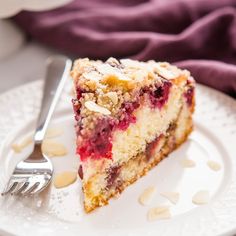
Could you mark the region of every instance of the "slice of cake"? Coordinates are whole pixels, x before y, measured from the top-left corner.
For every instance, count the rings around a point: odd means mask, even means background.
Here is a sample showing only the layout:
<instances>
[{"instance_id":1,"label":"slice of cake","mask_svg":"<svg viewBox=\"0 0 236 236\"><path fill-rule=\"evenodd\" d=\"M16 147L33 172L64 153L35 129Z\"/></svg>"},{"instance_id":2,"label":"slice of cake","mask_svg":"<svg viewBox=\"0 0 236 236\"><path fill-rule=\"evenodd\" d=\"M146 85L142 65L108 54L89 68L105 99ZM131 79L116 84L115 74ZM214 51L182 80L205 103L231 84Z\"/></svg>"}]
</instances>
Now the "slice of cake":
<instances>
[{"instance_id":1,"label":"slice of cake","mask_svg":"<svg viewBox=\"0 0 236 236\"><path fill-rule=\"evenodd\" d=\"M76 95L73 101L76 122L77 152L80 156L81 162L79 169L79 175L82 180L83 186L85 211L89 212L100 206L106 205L111 197L121 192L129 185L138 179L186 140L193 127L192 120L192 114L194 110L194 81L189 72L178 68L165 62L158 63L154 61L142 62L127 59L119 60L110 57L106 62L83 59L78 59L75 63L71 74L74 80Z\"/></svg>"}]
</instances>

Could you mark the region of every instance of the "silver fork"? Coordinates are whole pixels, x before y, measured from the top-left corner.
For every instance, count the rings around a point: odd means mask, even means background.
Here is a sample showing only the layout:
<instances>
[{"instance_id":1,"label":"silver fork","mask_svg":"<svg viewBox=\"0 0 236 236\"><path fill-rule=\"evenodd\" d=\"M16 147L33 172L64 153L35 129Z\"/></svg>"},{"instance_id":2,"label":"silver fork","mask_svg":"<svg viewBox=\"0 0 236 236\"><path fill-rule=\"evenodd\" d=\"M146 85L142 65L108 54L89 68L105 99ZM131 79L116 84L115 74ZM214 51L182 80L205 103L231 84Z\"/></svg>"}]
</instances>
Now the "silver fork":
<instances>
[{"instance_id":1,"label":"silver fork","mask_svg":"<svg viewBox=\"0 0 236 236\"><path fill-rule=\"evenodd\" d=\"M71 60L63 56L55 56L48 59L47 64L47 68L46 79L44 84L43 95L40 113L38 119L34 136L34 147L33 151L28 158L22 161L17 164L13 173L7 185L2 194L5 195L9 193L14 194L35 194L40 192L47 187L50 182L52 178L53 172L53 167L51 161L42 152L41 146L50 120L63 88L68 76L72 64Z\"/></svg>"}]
</instances>

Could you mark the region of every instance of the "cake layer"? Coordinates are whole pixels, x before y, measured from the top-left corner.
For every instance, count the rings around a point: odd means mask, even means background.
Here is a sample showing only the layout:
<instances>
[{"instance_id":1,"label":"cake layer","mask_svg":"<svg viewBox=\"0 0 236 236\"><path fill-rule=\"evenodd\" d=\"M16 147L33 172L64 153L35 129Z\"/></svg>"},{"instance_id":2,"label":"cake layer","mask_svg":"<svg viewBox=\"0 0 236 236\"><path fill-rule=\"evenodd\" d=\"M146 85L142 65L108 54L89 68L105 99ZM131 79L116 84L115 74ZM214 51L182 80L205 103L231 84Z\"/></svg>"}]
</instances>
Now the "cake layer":
<instances>
[{"instance_id":1,"label":"cake layer","mask_svg":"<svg viewBox=\"0 0 236 236\"><path fill-rule=\"evenodd\" d=\"M188 107L185 105L181 110L176 121L169 125L168 131L162 134L151 143L146 146L146 150L144 152L140 153L128 161L120 165L115 165L105 172L96 174L85 183L83 188L85 196L84 201L85 207L85 211L89 212L100 206L108 204L108 200L112 197L122 192L126 187L134 182L142 176L146 174L150 169L156 165L171 152L174 150L186 140L193 127L191 116L191 113Z\"/></svg>"},{"instance_id":2,"label":"cake layer","mask_svg":"<svg viewBox=\"0 0 236 236\"><path fill-rule=\"evenodd\" d=\"M107 169L113 163L121 164L127 161L137 155L137 154L145 151L146 145L152 141L161 134L165 134L170 124L171 123L176 120L182 106L184 98L183 98L185 91L185 86L183 85L178 87L176 86L172 86L169 92L169 96L167 101L163 109L153 108L151 107L149 98L145 97L143 98L142 105L132 114L136 117L136 122L130 124L126 130L122 130L118 129L114 130L111 135L112 145L111 154L112 152L112 159L101 159L97 160L89 159L85 162L83 164L84 175L83 176L85 182L87 180L102 169ZM103 142L107 142L104 139Z\"/></svg>"},{"instance_id":3,"label":"cake layer","mask_svg":"<svg viewBox=\"0 0 236 236\"><path fill-rule=\"evenodd\" d=\"M135 111L134 110L134 115L136 118L136 122L129 125L129 127L125 130L117 130L113 133L112 140L113 145L112 150L112 156L114 161L120 163L127 161L141 152L144 152L146 147L147 143L149 143L161 134L165 134L167 130L169 125L176 119L182 105L182 95L184 90L184 86L180 87L172 86L169 92L169 96L167 101L163 109L153 109L149 103L149 99L145 100L142 106Z\"/></svg>"}]
</instances>

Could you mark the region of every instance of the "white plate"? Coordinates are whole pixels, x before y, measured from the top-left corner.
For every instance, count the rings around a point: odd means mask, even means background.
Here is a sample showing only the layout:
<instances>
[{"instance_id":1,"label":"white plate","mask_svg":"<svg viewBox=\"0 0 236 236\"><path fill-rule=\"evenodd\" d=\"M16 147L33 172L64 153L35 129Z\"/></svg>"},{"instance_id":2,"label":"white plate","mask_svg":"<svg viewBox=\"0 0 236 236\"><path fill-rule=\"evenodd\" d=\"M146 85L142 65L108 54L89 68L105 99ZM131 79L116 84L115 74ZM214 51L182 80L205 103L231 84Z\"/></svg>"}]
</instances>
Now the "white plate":
<instances>
[{"instance_id":1,"label":"white plate","mask_svg":"<svg viewBox=\"0 0 236 236\"><path fill-rule=\"evenodd\" d=\"M220 93L206 87L198 85L197 90L197 103L195 115L195 129L188 141L151 171L147 175L125 190L118 199L111 200L109 205L99 209L87 215L83 211L81 185L79 179L72 185L66 188L58 190L52 187L49 192L33 198L7 197L0 197L0 229L16 235L103 235L151 235L209 235L232 234L236 228L236 126L236 101ZM11 143L19 141L32 133L35 119L37 115L41 93L41 82L35 82L14 89L0 96L0 191L3 187L15 163L29 153L31 147L27 147L21 154L15 154L11 148ZM53 119L51 126L63 128L64 132L62 136L56 138L67 146L69 153L66 157L52 158L56 172L67 170L77 170L78 164L78 158L75 154L75 137L73 127L74 123L70 100L70 93L71 85L68 84ZM148 222L146 218L148 209L158 205L169 205L172 213L172 219ZM146 207L140 206L137 200L141 192L149 185L157 186L158 191L150 206ZM208 205L197 206L192 203L192 197L195 192L205 189L210 192L210 201ZM159 194L164 191L176 191L180 193L180 202L174 206ZM180 165L180 161L187 157L196 162L196 168L184 168ZM217 172L211 170L206 164L208 160L214 160L221 164L221 170Z\"/></svg>"}]
</instances>

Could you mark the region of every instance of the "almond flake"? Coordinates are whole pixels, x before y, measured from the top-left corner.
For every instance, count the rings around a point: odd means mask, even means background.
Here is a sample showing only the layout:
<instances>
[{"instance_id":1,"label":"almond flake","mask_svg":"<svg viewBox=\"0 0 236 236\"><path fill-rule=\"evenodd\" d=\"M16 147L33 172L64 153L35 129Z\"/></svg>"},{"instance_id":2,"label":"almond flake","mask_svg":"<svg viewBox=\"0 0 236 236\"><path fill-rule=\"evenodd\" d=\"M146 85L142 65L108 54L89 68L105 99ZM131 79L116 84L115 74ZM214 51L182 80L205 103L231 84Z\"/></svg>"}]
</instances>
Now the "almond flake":
<instances>
[{"instance_id":1,"label":"almond flake","mask_svg":"<svg viewBox=\"0 0 236 236\"><path fill-rule=\"evenodd\" d=\"M13 150L17 153L19 153L25 148L33 142L33 140L32 136L28 136L30 137L25 137L27 138L23 139L23 141L17 144L18 143L13 143L11 146Z\"/></svg>"},{"instance_id":2,"label":"almond flake","mask_svg":"<svg viewBox=\"0 0 236 236\"><path fill-rule=\"evenodd\" d=\"M171 80L177 78L179 75L178 74L173 72L173 71L166 69L166 68L159 65L156 65L156 72L162 77L168 80Z\"/></svg>"},{"instance_id":3,"label":"almond flake","mask_svg":"<svg viewBox=\"0 0 236 236\"><path fill-rule=\"evenodd\" d=\"M206 204L209 202L209 192L204 190L201 190L194 194L193 199L192 197L192 202L195 204L199 205Z\"/></svg>"},{"instance_id":4,"label":"almond flake","mask_svg":"<svg viewBox=\"0 0 236 236\"><path fill-rule=\"evenodd\" d=\"M97 66L97 69L101 74L109 76L112 76L113 79L116 79L122 81L130 81L131 79L127 76L126 76L120 72L115 68L108 64L104 64Z\"/></svg>"},{"instance_id":5,"label":"almond flake","mask_svg":"<svg viewBox=\"0 0 236 236\"><path fill-rule=\"evenodd\" d=\"M161 193L162 196L166 198L171 202L174 204L177 204L179 200L179 193L175 192L165 192Z\"/></svg>"},{"instance_id":6,"label":"almond flake","mask_svg":"<svg viewBox=\"0 0 236 236\"><path fill-rule=\"evenodd\" d=\"M65 156L67 154L67 150L65 146L62 144L52 140L47 139L43 141L42 149L43 153L49 157L61 156Z\"/></svg>"},{"instance_id":7,"label":"almond flake","mask_svg":"<svg viewBox=\"0 0 236 236\"><path fill-rule=\"evenodd\" d=\"M107 59L106 63L107 63L112 66L119 66L120 64L118 60L115 58L111 57Z\"/></svg>"},{"instance_id":8,"label":"almond flake","mask_svg":"<svg viewBox=\"0 0 236 236\"><path fill-rule=\"evenodd\" d=\"M152 186L147 188L146 188L140 196L139 199L138 198L140 204L144 205L148 205L151 201L156 191L156 188Z\"/></svg>"},{"instance_id":9,"label":"almond flake","mask_svg":"<svg viewBox=\"0 0 236 236\"><path fill-rule=\"evenodd\" d=\"M210 160L207 162L208 167L214 171L219 171L221 169L221 165L217 162Z\"/></svg>"},{"instance_id":10,"label":"almond flake","mask_svg":"<svg viewBox=\"0 0 236 236\"><path fill-rule=\"evenodd\" d=\"M169 219L171 218L171 214L169 209L170 208L165 206L161 206L159 207L151 208L148 212L148 213L147 217L149 221L160 220L165 219Z\"/></svg>"},{"instance_id":11,"label":"almond flake","mask_svg":"<svg viewBox=\"0 0 236 236\"><path fill-rule=\"evenodd\" d=\"M63 130L59 128L49 128L46 133L46 137L44 138L50 138L48 139L53 138L54 138L59 136L63 134Z\"/></svg>"},{"instance_id":12,"label":"almond flake","mask_svg":"<svg viewBox=\"0 0 236 236\"><path fill-rule=\"evenodd\" d=\"M120 61L124 66L132 68L139 68L141 63L135 60L127 59L121 59Z\"/></svg>"},{"instance_id":13,"label":"almond flake","mask_svg":"<svg viewBox=\"0 0 236 236\"><path fill-rule=\"evenodd\" d=\"M187 168L191 168L196 166L196 164L193 160L189 159L182 159L181 162L182 167Z\"/></svg>"},{"instance_id":14,"label":"almond flake","mask_svg":"<svg viewBox=\"0 0 236 236\"><path fill-rule=\"evenodd\" d=\"M117 72L117 69L108 64L100 64L99 66L98 64L96 68L98 72L104 75L107 74L113 74Z\"/></svg>"},{"instance_id":15,"label":"almond flake","mask_svg":"<svg viewBox=\"0 0 236 236\"><path fill-rule=\"evenodd\" d=\"M85 104L84 104L87 109L91 111L100 113L106 115L110 115L111 113L109 110L104 107L100 106L94 102L92 101L86 101Z\"/></svg>"},{"instance_id":16,"label":"almond flake","mask_svg":"<svg viewBox=\"0 0 236 236\"><path fill-rule=\"evenodd\" d=\"M11 146L15 153L19 153L23 150L22 149L19 144L13 143Z\"/></svg>"},{"instance_id":17,"label":"almond flake","mask_svg":"<svg viewBox=\"0 0 236 236\"><path fill-rule=\"evenodd\" d=\"M110 99L115 106L118 102L118 97L116 92L109 92L105 95L109 98L110 98Z\"/></svg>"},{"instance_id":18,"label":"almond flake","mask_svg":"<svg viewBox=\"0 0 236 236\"><path fill-rule=\"evenodd\" d=\"M83 77L88 80L92 80L96 82L98 82L101 77L101 76L98 72L94 71L89 71L91 72L87 72L83 73Z\"/></svg>"},{"instance_id":19,"label":"almond flake","mask_svg":"<svg viewBox=\"0 0 236 236\"><path fill-rule=\"evenodd\" d=\"M76 181L77 177L77 173L75 172L69 171L65 171L67 172L63 172L59 174L57 174L55 175L54 180L53 182L55 187L57 188L61 188L66 187L72 184Z\"/></svg>"}]
</instances>

